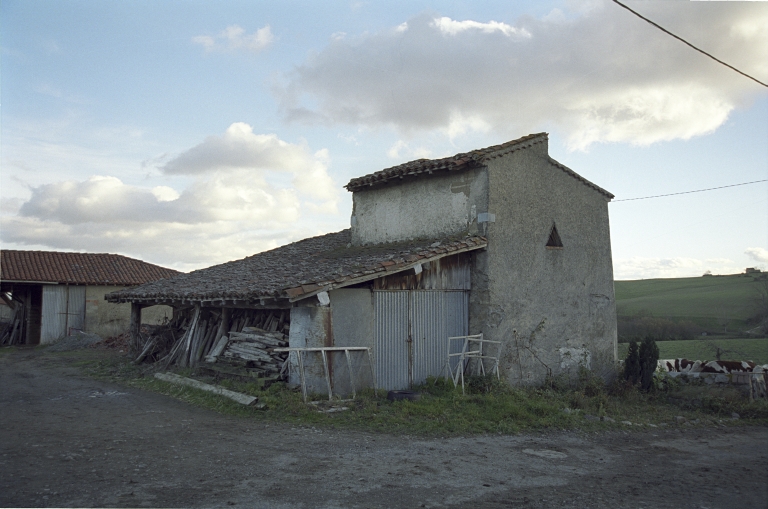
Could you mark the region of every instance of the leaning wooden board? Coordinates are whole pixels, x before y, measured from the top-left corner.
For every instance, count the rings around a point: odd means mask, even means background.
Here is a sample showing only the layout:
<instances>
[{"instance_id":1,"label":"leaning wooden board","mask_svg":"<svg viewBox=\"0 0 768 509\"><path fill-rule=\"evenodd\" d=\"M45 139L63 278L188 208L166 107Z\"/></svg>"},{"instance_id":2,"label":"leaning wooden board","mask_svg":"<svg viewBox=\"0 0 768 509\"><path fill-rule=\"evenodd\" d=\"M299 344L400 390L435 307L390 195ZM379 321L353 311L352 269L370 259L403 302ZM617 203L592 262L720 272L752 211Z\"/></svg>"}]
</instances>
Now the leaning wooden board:
<instances>
[{"instance_id":1,"label":"leaning wooden board","mask_svg":"<svg viewBox=\"0 0 768 509\"><path fill-rule=\"evenodd\" d=\"M161 380L171 383L188 386L223 396L244 405L249 406L256 405L259 397L251 396L226 389L221 387L208 384L192 379L184 377L171 373L155 373L155 377Z\"/></svg>"}]
</instances>

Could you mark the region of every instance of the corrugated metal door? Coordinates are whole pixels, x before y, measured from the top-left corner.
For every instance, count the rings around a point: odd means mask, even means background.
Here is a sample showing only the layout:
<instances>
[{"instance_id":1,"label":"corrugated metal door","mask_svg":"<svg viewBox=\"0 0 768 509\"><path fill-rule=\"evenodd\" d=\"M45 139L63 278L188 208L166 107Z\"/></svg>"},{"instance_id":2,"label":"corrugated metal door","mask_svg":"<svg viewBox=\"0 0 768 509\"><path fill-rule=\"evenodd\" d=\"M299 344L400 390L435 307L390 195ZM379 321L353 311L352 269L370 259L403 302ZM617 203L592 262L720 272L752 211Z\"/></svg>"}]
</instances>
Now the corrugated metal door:
<instances>
[{"instance_id":1,"label":"corrugated metal door","mask_svg":"<svg viewBox=\"0 0 768 509\"><path fill-rule=\"evenodd\" d=\"M374 351L377 382L379 387L392 390L408 388L413 384L423 383L427 377L445 375L444 371L448 350L447 337L466 335L468 330L468 291L445 291L415 290L411 291L374 291L376 323Z\"/></svg>"},{"instance_id":2,"label":"corrugated metal door","mask_svg":"<svg viewBox=\"0 0 768 509\"><path fill-rule=\"evenodd\" d=\"M413 384L423 383L428 376L445 376L445 367L448 350L448 337L466 335L468 328L468 293L463 291L413 291L411 296L412 310L413 367Z\"/></svg>"},{"instance_id":3,"label":"corrugated metal door","mask_svg":"<svg viewBox=\"0 0 768 509\"><path fill-rule=\"evenodd\" d=\"M409 359L410 355L409 330L409 291L373 291L375 322L374 347L373 352L377 387L392 390L405 389L410 386L410 373Z\"/></svg>"},{"instance_id":4,"label":"corrugated metal door","mask_svg":"<svg viewBox=\"0 0 768 509\"><path fill-rule=\"evenodd\" d=\"M84 325L85 309L85 286L47 285L43 285L41 337L40 344L47 344L52 343L67 335L69 328L82 329Z\"/></svg>"},{"instance_id":5,"label":"corrugated metal door","mask_svg":"<svg viewBox=\"0 0 768 509\"><path fill-rule=\"evenodd\" d=\"M446 329L445 293L438 291L413 291L410 295L413 313L412 328L413 352L413 383L418 384L424 382L429 375L437 376L445 362L447 350L447 344L444 333Z\"/></svg>"},{"instance_id":6,"label":"corrugated metal door","mask_svg":"<svg viewBox=\"0 0 768 509\"><path fill-rule=\"evenodd\" d=\"M450 292L446 294L446 320L447 328L445 332L446 344L448 337L464 336L469 334L468 321L469 297L469 292ZM455 340L450 343L450 353L457 353L461 351L463 344L462 340ZM453 360L451 368L455 370L458 360Z\"/></svg>"},{"instance_id":7,"label":"corrugated metal door","mask_svg":"<svg viewBox=\"0 0 768 509\"><path fill-rule=\"evenodd\" d=\"M42 295L42 314L41 333L40 344L48 344L54 342L60 338L65 334L67 306L67 287L63 285L44 285Z\"/></svg>"},{"instance_id":8,"label":"corrugated metal door","mask_svg":"<svg viewBox=\"0 0 768 509\"><path fill-rule=\"evenodd\" d=\"M86 286L69 286L68 308L67 331L74 329L80 330L84 330L85 326L85 310Z\"/></svg>"}]
</instances>

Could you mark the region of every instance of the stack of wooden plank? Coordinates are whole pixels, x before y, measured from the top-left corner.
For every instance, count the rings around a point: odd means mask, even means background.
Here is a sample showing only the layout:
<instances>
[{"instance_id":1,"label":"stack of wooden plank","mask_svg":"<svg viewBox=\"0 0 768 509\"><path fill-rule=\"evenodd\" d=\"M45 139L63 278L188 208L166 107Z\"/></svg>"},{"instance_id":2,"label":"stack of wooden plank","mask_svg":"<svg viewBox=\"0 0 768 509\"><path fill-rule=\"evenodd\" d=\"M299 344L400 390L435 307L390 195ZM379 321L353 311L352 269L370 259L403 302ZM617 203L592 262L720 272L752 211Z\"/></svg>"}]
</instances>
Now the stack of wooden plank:
<instances>
[{"instance_id":1,"label":"stack of wooden plank","mask_svg":"<svg viewBox=\"0 0 768 509\"><path fill-rule=\"evenodd\" d=\"M249 327L254 327L265 331L278 332L288 335L290 327L290 310L262 310L232 309L231 324L229 330L239 332Z\"/></svg>"},{"instance_id":2,"label":"stack of wooden plank","mask_svg":"<svg viewBox=\"0 0 768 509\"><path fill-rule=\"evenodd\" d=\"M264 376L278 376L287 358L287 353L283 352L279 353L272 351L276 348L288 346L285 335L279 332L272 332L253 327L245 327L242 332L230 332L228 336L221 337L205 359L208 362L224 362L228 364L256 369Z\"/></svg>"},{"instance_id":3,"label":"stack of wooden plank","mask_svg":"<svg viewBox=\"0 0 768 509\"><path fill-rule=\"evenodd\" d=\"M10 345L23 344L25 339L27 316L27 310L25 305L21 302L4 297L3 299L11 308L11 313L10 322L0 325L0 345Z\"/></svg>"},{"instance_id":4,"label":"stack of wooden plank","mask_svg":"<svg viewBox=\"0 0 768 509\"><path fill-rule=\"evenodd\" d=\"M166 365L175 364L182 367L198 365L201 360L221 356L232 333L236 334L242 331L260 331L256 335L261 337L260 343L265 348L276 348L275 341L283 341L278 345L283 347L290 328L290 310L214 308L204 308L193 306L178 311L170 325L171 333L161 338L156 333L141 334L142 347L136 352L137 356L134 362L151 361L162 361ZM237 355L238 346L226 356L234 361L246 361L265 364L263 371L272 371L272 365L276 362L273 355L249 352L254 359L247 359L242 355L249 355L248 351L242 351ZM252 346L243 347L247 350Z\"/></svg>"}]
</instances>

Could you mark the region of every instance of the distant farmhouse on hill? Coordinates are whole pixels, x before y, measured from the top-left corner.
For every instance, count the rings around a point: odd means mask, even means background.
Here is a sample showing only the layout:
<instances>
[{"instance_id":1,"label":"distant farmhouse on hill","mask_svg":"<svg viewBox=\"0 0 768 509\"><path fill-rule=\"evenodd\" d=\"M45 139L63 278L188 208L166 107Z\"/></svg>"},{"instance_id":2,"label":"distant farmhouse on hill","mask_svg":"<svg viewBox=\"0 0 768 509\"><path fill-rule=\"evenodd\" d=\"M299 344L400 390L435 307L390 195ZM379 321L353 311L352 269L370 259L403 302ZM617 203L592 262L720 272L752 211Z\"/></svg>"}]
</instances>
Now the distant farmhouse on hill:
<instances>
[{"instance_id":1,"label":"distant farmhouse on hill","mask_svg":"<svg viewBox=\"0 0 768 509\"><path fill-rule=\"evenodd\" d=\"M403 389L445 373L450 337L482 333L485 339L501 342L500 374L513 383L541 383L547 375L576 372L582 365L610 378L616 359L616 319L608 210L613 195L548 156L548 135L542 132L490 147L435 160L420 159L353 179L345 187L354 194L350 229L304 240L239 260L106 295L109 302L132 302L135 323L141 320L141 308L164 304L198 317L186 321L206 328L196 336L202 342L185 352L182 363L200 363L226 331L238 331L250 323L286 334L291 348L370 347L378 388ZM326 354L328 380L323 380L321 369L308 374L313 391L323 392L327 384L340 391L351 377L342 354Z\"/></svg>"}]
</instances>

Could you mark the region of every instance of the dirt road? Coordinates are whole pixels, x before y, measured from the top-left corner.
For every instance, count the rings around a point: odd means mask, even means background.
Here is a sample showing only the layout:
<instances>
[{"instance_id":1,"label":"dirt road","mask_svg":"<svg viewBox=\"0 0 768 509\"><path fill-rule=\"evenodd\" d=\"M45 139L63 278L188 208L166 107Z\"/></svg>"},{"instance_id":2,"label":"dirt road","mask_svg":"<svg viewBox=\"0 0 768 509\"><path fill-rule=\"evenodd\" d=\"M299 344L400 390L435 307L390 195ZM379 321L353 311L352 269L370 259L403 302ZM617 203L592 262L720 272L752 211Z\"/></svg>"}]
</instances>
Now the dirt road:
<instances>
[{"instance_id":1,"label":"dirt road","mask_svg":"<svg viewBox=\"0 0 768 509\"><path fill-rule=\"evenodd\" d=\"M590 434L571 432L431 439L262 424L221 415L162 396L85 378L70 366L69 357L32 350L19 350L0 355L0 506L29 507L307 507L338 508L441 507L750 508L768 508L768 428L693 428Z\"/></svg>"}]
</instances>

